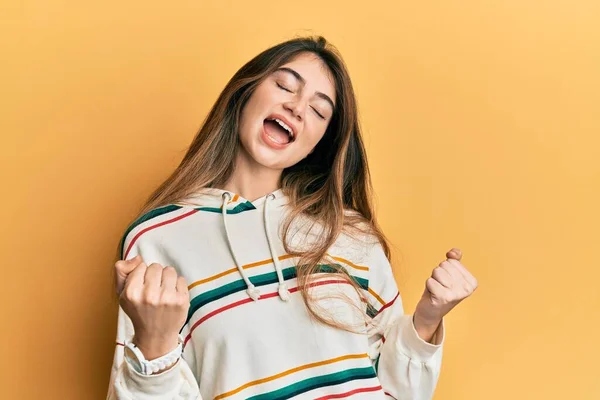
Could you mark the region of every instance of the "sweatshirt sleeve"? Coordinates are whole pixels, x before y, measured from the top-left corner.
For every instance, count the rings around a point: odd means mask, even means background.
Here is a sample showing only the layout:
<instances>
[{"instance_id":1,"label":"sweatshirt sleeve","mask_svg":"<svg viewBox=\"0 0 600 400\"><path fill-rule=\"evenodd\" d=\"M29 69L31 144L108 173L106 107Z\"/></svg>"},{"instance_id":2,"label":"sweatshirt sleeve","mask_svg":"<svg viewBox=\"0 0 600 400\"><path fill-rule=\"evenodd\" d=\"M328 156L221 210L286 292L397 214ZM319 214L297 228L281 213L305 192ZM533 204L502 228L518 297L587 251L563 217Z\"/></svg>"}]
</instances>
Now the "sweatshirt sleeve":
<instances>
[{"instance_id":1,"label":"sweatshirt sleeve","mask_svg":"<svg viewBox=\"0 0 600 400\"><path fill-rule=\"evenodd\" d=\"M202 400L197 381L189 364L186 360L186 354L193 354L192 341L188 342L183 354L173 367L161 373L147 376L136 372L124 358L124 341L133 338L134 330L132 322L123 309L119 306L115 349L110 376L107 400L165 400L169 399L188 400ZM164 266L170 264L165 261L165 256L160 253L158 246L154 246L141 236L131 245L131 238L135 232L131 232L124 240L123 248L130 250L124 252L126 259L130 259L140 254L147 265L157 262Z\"/></svg>"},{"instance_id":2,"label":"sweatshirt sleeve","mask_svg":"<svg viewBox=\"0 0 600 400\"><path fill-rule=\"evenodd\" d=\"M381 245L377 243L368 250L369 276L368 299L368 312L373 318L373 324L369 329L369 354L383 389L388 398L407 400L421 400L432 399L440 372L445 331L443 319L434 336L431 344L420 338L413 324L412 314L404 314L403 305L390 263Z\"/></svg>"}]
</instances>

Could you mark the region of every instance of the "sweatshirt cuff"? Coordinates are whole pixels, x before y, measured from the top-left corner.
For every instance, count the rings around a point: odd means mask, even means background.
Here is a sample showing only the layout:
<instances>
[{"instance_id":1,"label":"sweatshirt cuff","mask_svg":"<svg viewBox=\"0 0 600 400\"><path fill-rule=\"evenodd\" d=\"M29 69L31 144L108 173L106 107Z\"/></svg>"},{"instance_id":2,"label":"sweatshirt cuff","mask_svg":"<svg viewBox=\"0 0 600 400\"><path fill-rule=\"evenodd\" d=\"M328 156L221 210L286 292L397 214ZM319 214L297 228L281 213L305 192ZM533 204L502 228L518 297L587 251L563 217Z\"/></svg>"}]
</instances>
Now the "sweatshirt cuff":
<instances>
[{"instance_id":1,"label":"sweatshirt cuff","mask_svg":"<svg viewBox=\"0 0 600 400\"><path fill-rule=\"evenodd\" d=\"M181 379L181 356L173 366L169 369L160 373L151 375L144 375L134 370L133 368L127 360L123 360L125 367L124 375L126 379L126 385L129 391L133 393L143 393L146 395L158 395L165 394L165 388L175 388Z\"/></svg>"},{"instance_id":2,"label":"sweatshirt cuff","mask_svg":"<svg viewBox=\"0 0 600 400\"><path fill-rule=\"evenodd\" d=\"M407 357L424 362L432 358L443 346L445 338L445 324L443 318L433 337L436 344L429 343L422 339L418 334L414 325L412 315L403 315L398 322L400 332L398 343L401 352L403 352Z\"/></svg>"}]
</instances>

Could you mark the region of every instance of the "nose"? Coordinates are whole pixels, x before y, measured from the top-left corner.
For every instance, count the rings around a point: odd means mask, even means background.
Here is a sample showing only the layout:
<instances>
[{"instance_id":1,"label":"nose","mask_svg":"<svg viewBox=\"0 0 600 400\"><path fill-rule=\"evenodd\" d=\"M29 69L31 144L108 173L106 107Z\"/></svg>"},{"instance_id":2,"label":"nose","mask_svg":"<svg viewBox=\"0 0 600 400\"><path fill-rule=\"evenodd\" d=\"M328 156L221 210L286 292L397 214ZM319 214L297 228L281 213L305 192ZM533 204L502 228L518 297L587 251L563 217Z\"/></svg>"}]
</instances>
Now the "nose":
<instances>
[{"instance_id":1,"label":"nose","mask_svg":"<svg viewBox=\"0 0 600 400\"><path fill-rule=\"evenodd\" d=\"M305 106L303 101L299 100L292 100L294 101L289 101L285 103L284 104L284 108L290 111L296 119L301 120L303 119L304 112Z\"/></svg>"}]
</instances>

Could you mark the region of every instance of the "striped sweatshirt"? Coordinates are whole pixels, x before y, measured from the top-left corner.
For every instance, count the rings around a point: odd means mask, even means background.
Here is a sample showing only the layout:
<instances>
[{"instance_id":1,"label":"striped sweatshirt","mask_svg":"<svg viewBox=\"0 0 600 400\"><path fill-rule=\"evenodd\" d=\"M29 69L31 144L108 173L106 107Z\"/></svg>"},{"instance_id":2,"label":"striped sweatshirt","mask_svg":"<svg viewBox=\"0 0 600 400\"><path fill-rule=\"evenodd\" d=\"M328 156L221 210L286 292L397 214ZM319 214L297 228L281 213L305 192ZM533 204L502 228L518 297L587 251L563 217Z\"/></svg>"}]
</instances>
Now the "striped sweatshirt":
<instances>
[{"instance_id":1,"label":"striped sweatshirt","mask_svg":"<svg viewBox=\"0 0 600 400\"><path fill-rule=\"evenodd\" d=\"M431 399L440 373L444 335L444 321L439 325L432 344L420 339L414 327L412 314L406 314L390 264L379 241L342 233L328 250L326 259L311 278L309 290L318 312L337 322L355 327L355 333L332 327L311 318L297 286L295 264L299 258L286 253L283 244L282 223L289 211L289 199L281 188L252 202L226 190L212 188L200 190L184 202L154 209L134 221L124 233L121 259L130 259L139 254L147 265L158 262L163 266L173 266L189 285L190 307L186 322L179 334L185 338L182 356L172 368L155 375L145 376L138 373L124 359L124 341L131 338L134 332L131 320L119 306L115 349L107 399L195 399L210 400L343 399ZM318 225L295 222L288 240L291 249L299 249L318 239ZM341 266L361 287L360 294L338 274ZM364 311L372 318L372 323L365 324Z\"/></svg>"}]
</instances>

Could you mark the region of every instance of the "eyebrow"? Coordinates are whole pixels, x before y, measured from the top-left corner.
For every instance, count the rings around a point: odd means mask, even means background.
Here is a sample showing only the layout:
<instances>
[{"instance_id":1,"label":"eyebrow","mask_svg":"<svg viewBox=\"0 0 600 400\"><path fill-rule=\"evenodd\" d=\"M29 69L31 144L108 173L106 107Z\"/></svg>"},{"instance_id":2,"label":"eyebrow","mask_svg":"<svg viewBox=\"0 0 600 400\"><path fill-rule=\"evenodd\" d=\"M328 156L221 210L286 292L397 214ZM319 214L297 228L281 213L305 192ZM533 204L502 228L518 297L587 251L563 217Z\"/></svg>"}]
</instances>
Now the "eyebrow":
<instances>
[{"instance_id":1,"label":"eyebrow","mask_svg":"<svg viewBox=\"0 0 600 400\"><path fill-rule=\"evenodd\" d=\"M282 71L290 73L298 80L304 85L306 81L298 72L291 68L287 67L280 67L274 72L281 71ZM327 95L321 92L315 92L318 97L323 99L327 101L331 106L334 111L335 107L334 103L331 98Z\"/></svg>"}]
</instances>

